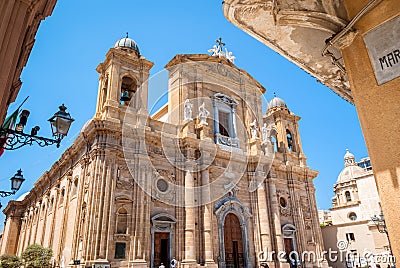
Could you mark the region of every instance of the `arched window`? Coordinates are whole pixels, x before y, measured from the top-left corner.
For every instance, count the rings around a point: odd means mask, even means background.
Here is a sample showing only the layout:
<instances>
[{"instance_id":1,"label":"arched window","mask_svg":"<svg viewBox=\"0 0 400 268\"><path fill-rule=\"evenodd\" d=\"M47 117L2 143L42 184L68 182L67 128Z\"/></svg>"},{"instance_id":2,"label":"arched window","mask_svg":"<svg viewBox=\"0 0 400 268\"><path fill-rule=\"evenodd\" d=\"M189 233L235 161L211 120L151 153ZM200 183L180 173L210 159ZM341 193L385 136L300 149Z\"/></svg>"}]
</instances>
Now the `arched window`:
<instances>
[{"instance_id":1,"label":"arched window","mask_svg":"<svg viewBox=\"0 0 400 268\"><path fill-rule=\"evenodd\" d=\"M293 137L290 131L288 130L286 130L286 135L287 139L288 149L291 151L295 151L294 146Z\"/></svg>"},{"instance_id":2,"label":"arched window","mask_svg":"<svg viewBox=\"0 0 400 268\"><path fill-rule=\"evenodd\" d=\"M351 195L349 191L346 191L345 193L346 201L348 202L352 201Z\"/></svg>"},{"instance_id":3,"label":"arched window","mask_svg":"<svg viewBox=\"0 0 400 268\"><path fill-rule=\"evenodd\" d=\"M117 234L126 234L127 232L127 212L125 208L120 208L117 213Z\"/></svg>"},{"instance_id":4,"label":"arched window","mask_svg":"<svg viewBox=\"0 0 400 268\"><path fill-rule=\"evenodd\" d=\"M50 213L53 208L54 200L54 196L52 196L50 202L49 201L49 206L48 209Z\"/></svg>"},{"instance_id":5,"label":"arched window","mask_svg":"<svg viewBox=\"0 0 400 268\"><path fill-rule=\"evenodd\" d=\"M284 208L288 207L287 206L287 202L285 198L284 197L280 197L279 200L280 206Z\"/></svg>"},{"instance_id":6,"label":"arched window","mask_svg":"<svg viewBox=\"0 0 400 268\"><path fill-rule=\"evenodd\" d=\"M278 152L278 145L277 141L276 136L271 136L271 140L274 150L274 152Z\"/></svg>"},{"instance_id":7,"label":"arched window","mask_svg":"<svg viewBox=\"0 0 400 268\"><path fill-rule=\"evenodd\" d=\"M133 95L136 91L137 87L135 80L127 76L126 76L122 78L121 85L121 99L120 97L121 104L128 105L133 96Z\"/></svg>"},{"instance_id":8,"label":"arched window","mask_svg":"<svg viewBox=\"0 0 400 268\"><path fill-rule=\"evenodd\" d=\"M357 217L356 213L352 212L350 212L348 216L348 218L352 221L356 221Z\"/></svg>"},{"instance_id":9,"label":"arched window","mask_svg":"<svg viewBox=\"0 0 400 268\"><path fill-rule=\"evenodd\" d=\"M74 182L72 183L72 187L71 196L75 196L77 194L78 182L78 178L75 178Z\"/></svg>"},{"instance_id":10,"label":"arched window","mask_svg":"<svg viewBox=\"0 0 400 268\"><path fill-rule=\"evenodd\" d=\"M59 205L62 205L64 201L65 195L65 191L64 187L61 191L59 201Z\"/></svg>"},{"instance_id":11,"label":"arched window","mask_svg":"<svg viewBox=\"0 0 400 268\"><path fill-rule=\"evenodd\" d=\"M45 214L46 210L46 205L44 201L42 207L41 212L41 216L43 216Z\"/></svg>"},{"instance_id":12,"label":"arched window","mask_svg":"<svg viewBox=\"0 0 400 268\"><path fill-rule=\"evenodd\" d=\"M107 99L107 95L108 81L108 74L106 74L106 77L103 84L102 93L101 91L102 97L102 101L101 103L104 108L105 103Z\"/></svg>"}]
</instances>

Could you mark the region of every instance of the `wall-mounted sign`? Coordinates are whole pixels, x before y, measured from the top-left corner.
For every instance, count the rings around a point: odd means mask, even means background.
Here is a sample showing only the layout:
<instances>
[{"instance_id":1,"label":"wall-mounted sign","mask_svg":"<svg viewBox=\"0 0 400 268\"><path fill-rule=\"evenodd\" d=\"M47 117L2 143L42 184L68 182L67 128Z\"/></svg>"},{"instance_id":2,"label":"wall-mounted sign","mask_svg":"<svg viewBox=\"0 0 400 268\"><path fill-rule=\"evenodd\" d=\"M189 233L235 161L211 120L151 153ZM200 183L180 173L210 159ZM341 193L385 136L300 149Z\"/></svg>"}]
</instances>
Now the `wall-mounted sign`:
<instances>
[{"instance_id":1,"label":"wall-mounted sign","mask_svg":"<svg viewBox=\"0 0 400 268\"><path fill-rule=\"evenodd\" d=\"M376 79L379 85L392 80L400 76L400 16L398 16L382 24L366 33L363 38L367 48L370 59L374 69Z\"/></svg>"}]
</instances>

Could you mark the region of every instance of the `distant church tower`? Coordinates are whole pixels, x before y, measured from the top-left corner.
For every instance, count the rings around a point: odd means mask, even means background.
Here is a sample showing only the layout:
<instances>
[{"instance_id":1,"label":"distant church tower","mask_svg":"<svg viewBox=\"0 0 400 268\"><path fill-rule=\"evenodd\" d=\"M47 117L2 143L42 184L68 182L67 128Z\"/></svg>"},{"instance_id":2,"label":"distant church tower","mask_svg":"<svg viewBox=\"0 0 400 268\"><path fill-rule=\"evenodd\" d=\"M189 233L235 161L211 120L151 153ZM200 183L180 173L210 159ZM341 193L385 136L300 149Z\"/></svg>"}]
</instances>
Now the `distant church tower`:
<instances>
[{"instance_id":1,"label":"distant church tower","mask_svg":"<svg viewBox=\"0 0 400 268\"><path fill-rule=\"evenodd\" d=\"M154 64L140 55L139 46L128 36L119 40L115 43L114 47L109 50L106 55L106 60L98 65L96 69L100 74L99 81L99 88L95 119L112 120L117 121L122 120L121 115L120 108L124 106L129 106L131 111L147 114L148 92L148 84L149 72Z\"/></svg>"},{"instance_id":2,"label":"distant church tower","mask_svg":"<svg viewBox=\"0 0 400 268\"><path fill-rule=\"evenodd\" d=\"M276 244L274 248L275 252L284 251L289 256L292 251L300 252L309 251L315 252L317 255L323 253L323 243L319 225L317 208L313 180L319 173L308 168L306 164L306 158L303 153L298 125L299 117L289 110L284 100L275 96L268 104L268 109L263 119L265 123L274 125L275 127L270 136L272 149L275 151L275 157L270 171L267 177L266 184L268 185L269 201L271 206L272 222ZM319 265L325 266L326 262ZM303 264L308 267L309 264Z\"/></svg>"}]
</instances>

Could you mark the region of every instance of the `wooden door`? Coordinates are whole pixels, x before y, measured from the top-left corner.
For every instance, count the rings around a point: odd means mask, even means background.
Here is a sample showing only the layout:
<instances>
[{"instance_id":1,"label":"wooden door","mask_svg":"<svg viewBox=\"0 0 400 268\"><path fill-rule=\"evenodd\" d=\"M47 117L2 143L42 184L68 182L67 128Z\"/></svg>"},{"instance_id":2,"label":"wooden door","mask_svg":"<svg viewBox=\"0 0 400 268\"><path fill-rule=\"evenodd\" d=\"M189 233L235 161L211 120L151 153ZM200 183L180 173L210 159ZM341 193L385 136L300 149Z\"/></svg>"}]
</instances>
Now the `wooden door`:
<instances>
[{"instance_id":1,"label":"wooden door","mask_svg":"<svg viewBox=\"0 0 400 268\"><path fill-rule=\"evenodd\" d=\"M154 267L159 267L163 262L163 265L167 268L169 268L169 233L166 233L156 232L154 236Z\"/></svg>"},{"instance_id":2,"label":"wooden door","mask_svg":"<svg viewBox=\"0 0 400 268\"><path fill-rule=\"evenodd\" d=\"M225 257L226 268L244 268L244 256L242 236L242 232L239 220L236 215L231 213L226 216L224 226L224 235Z\"/></svg>"}]
</instances>

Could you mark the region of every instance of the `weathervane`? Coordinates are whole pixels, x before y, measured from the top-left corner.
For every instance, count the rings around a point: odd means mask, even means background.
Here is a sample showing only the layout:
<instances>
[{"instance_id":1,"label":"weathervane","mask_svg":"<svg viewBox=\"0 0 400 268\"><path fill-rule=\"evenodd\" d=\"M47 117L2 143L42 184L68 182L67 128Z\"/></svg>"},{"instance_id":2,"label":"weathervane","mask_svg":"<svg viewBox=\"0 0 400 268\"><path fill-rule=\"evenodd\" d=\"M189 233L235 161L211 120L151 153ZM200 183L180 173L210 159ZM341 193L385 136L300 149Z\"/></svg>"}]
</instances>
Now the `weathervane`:
<instances>
[{"instance_id":1,"label":"weathervane","mask_svg":"<svg viewBox=\"0 0 400 268\"><path fill-rule=\"evenodd\" d=\"M225 52L223 51L222 47L226 44L222 42L222 38L220 36L216 41L217 45L214 45L213 48L207 51L212 53L212 56L224 57L228 59L232 64L233 62L234 64L235 56L233 56L232 52L228 52L228 51L225 47Z\"/></svg>"}]
</instances>

